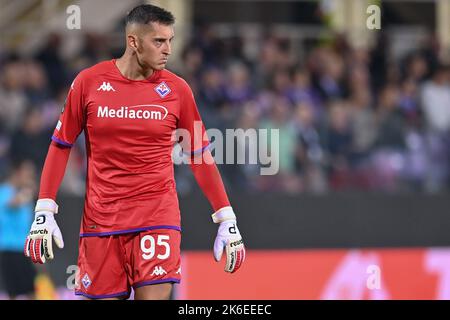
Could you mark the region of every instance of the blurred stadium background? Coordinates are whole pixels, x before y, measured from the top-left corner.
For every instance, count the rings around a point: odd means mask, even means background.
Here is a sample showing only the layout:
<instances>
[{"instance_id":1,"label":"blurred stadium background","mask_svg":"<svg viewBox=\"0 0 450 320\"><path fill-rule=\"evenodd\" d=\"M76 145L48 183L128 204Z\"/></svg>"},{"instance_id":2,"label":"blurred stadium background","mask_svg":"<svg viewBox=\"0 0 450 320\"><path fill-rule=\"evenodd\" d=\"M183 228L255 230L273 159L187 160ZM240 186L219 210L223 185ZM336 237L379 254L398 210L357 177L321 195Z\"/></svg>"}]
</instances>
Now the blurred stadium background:
<instances>
[{"instance_id":1,"label":"blurred stadium background","mask_svg":"<svg viewBox=\"0 0 450 320\"><path fill-rule=\"evenodd\" d=\"M206 128L279 128L280 172L273 176L259 176L258 165L219 165L248 248L247 261L238 273L230 276L212 258L212 245L216 229L209 218L210 208L186 166L176 166L176 177L182 213L183 243L183 280L174 293L176 299L450 299L450 0L369 0L265 1L162 0L150 2L172 11L177 19L174 52L168 68L184 77L193 88ZM41 170L51 136L71 82L79 71L102 60L120 56L124 48L123 20L128 10L144 1L96 0L0 0L0 179L5 179L11 164L21 159L29 159ZM57 200L62 210L59 219L67 247L50 264L37 267L40 275L36 280L37 297L41 299L76 299L66 285L73 272L68 267L76 264L79 226L84 194L85 158L84 140L81 135L73 150ZM370 15L366 10L371 3L381 7L381 30L369 30L365 23ZM78 5L81 11L81 29L69 30L66 26L69 5Z\"/></svg>"}]
</instances>

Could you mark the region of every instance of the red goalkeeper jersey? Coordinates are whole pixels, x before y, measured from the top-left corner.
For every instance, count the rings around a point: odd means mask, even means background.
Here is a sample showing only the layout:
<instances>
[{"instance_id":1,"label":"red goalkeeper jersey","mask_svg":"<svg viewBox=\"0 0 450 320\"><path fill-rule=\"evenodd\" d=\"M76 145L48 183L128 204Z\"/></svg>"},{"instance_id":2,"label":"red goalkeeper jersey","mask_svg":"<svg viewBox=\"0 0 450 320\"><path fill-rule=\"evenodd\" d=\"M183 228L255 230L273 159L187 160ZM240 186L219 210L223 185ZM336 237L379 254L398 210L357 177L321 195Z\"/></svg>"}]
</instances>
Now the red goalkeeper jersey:
<instances>
[{"instance_id":1,"label":"red goalkeeper jersey","mask_svg":"<svg viewBox=\"0 0 450 320\"><path fill-rule=\"evenodd\" d=\"M162 228L166 228L180 230L180 215L173 171L172 150L175 143L174 130L183 128L190 136L181 142L184 152L191 153L202 152L209 144L191 89L183 79L166 70L156 71L146 80L131 80L124 77L116 66L115 59L98 64L81 72L72 83L65 105L53 135L53 141L66 146L72 146L79 134L84 130L86 139L87 161L86 193L81 231L81 236L95 236L116 234Z\"/></svg>"}]
</instances>

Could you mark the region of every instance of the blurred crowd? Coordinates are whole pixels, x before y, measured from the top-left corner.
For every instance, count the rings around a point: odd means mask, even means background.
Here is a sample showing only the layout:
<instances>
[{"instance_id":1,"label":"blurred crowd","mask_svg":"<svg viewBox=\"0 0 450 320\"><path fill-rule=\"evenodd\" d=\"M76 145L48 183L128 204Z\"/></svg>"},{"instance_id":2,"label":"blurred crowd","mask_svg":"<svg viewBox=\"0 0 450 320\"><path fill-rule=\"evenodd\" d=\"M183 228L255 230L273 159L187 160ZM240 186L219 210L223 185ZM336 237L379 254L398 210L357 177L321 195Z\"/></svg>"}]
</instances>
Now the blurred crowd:
<instances>
[{"instance_id":1,"label":"blurred crowd","mask_svg":"<svg viewBox=\"0 0 450 320\"><path fill-rule=\"evenodd\" d=\"M334 191L429 192L448 191L450 186L450 68L438 59L439 45L432 38L395 60L389 51L389 38L381 32L372 49L353 48L342 35L306 46L300 55L292 39L282 38L269 32L256 43L243 37L219 38L210 27L201 27L195 32L182 51L181 62L171 70L185 78L193 89L200 112L207 128L242 128L279 129L279 174L271 176L261 176L258 164L218 166L228 187L256 192L269 191L297 193L307 192L322 193ZM0 176L5 176L10 163L24 158L32 160L39 170L43 164L53 130L62 107L71 81L80 70L102 60L120 56L120 52L107 51L108 43L99 36L89 35L81 52L68 62L60 56L61 37L53 34L45 47L31 58L24 58L11 54L3 54L0 63ZM85 155L84 141L81 136L72 151L62 191L80 195L84 193ZM181 192L189 192L195 182L186 167L176 168L177 184ZM238 145L247 141L236 141Z\"/></svg>"}]
</instances>

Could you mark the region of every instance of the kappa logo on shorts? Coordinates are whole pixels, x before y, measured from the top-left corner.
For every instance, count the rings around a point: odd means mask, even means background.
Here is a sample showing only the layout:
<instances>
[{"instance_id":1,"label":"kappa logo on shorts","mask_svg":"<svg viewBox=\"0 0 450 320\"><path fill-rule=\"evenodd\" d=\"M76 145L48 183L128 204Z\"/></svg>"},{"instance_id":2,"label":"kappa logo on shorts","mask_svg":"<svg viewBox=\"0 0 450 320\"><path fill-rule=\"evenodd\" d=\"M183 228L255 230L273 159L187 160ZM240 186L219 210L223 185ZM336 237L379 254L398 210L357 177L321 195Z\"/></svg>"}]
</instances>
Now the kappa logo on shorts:
<instances>
[{"instance_id":1,"label":"kappa logo on shorts","mask_svg":"<svg viewBox=\"0 0 450 320\"><path fill-rule=\"evenodd\" d=\"M168 95L171 91L171 90L167 85L165 82L161 82L158 86L155 87L155 90L161 98L163 98Z\"/></svg>"},{"instance_id":2,"label":"kappa logo on shorts","mask_svg":"<svg viewBox=\"0 0 450 320\"><path fill-rule=\"evenodd\" d=\"M167 272L160 266L155 266L155 267L151 275L153 276L154 275L161 276L159 275L167 274Z\"/></svg>"},{"instance_id":3,"label":"kappa logo on shorts","mask_svg":"<svg viewBox=\"0 0 450 320\"><path fill-rule=\"evenodd\" d=\"M181 274L181 265L176 272L175 274Z\"/></svg>"},{"instance_id":4,"label":"kappa logo on shorts","mask_svg":"<svg viewBox=\"0 0 450 320\"><path fill-rule=\"evenodd\" d=\"M83 276L82 281L82 283L86 290L89 286L90 286L92 282L87 273Z\"/></svg>"}]
</instances>

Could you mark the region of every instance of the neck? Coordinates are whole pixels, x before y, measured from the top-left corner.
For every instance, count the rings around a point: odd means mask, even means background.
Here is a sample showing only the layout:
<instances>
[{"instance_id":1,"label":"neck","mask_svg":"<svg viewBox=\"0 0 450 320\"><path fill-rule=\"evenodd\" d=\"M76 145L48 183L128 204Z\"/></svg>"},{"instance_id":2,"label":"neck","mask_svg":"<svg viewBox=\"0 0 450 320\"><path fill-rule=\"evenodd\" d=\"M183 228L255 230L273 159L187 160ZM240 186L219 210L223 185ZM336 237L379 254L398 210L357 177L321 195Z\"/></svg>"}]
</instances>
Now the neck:
<instances>
[{"instance_id":1,"label":"neck","mask_svg":"<svg viewBox=\"0 0 450 320\"><path fill-rule=\"evenodd\" d=\"M153 74L154 70L151 68L141 65L138 60L136 54L127 48L122 57L116 60L116 65L119 70L123 76L131 80L145 80Z\"/></svg>"}]
</instances>

